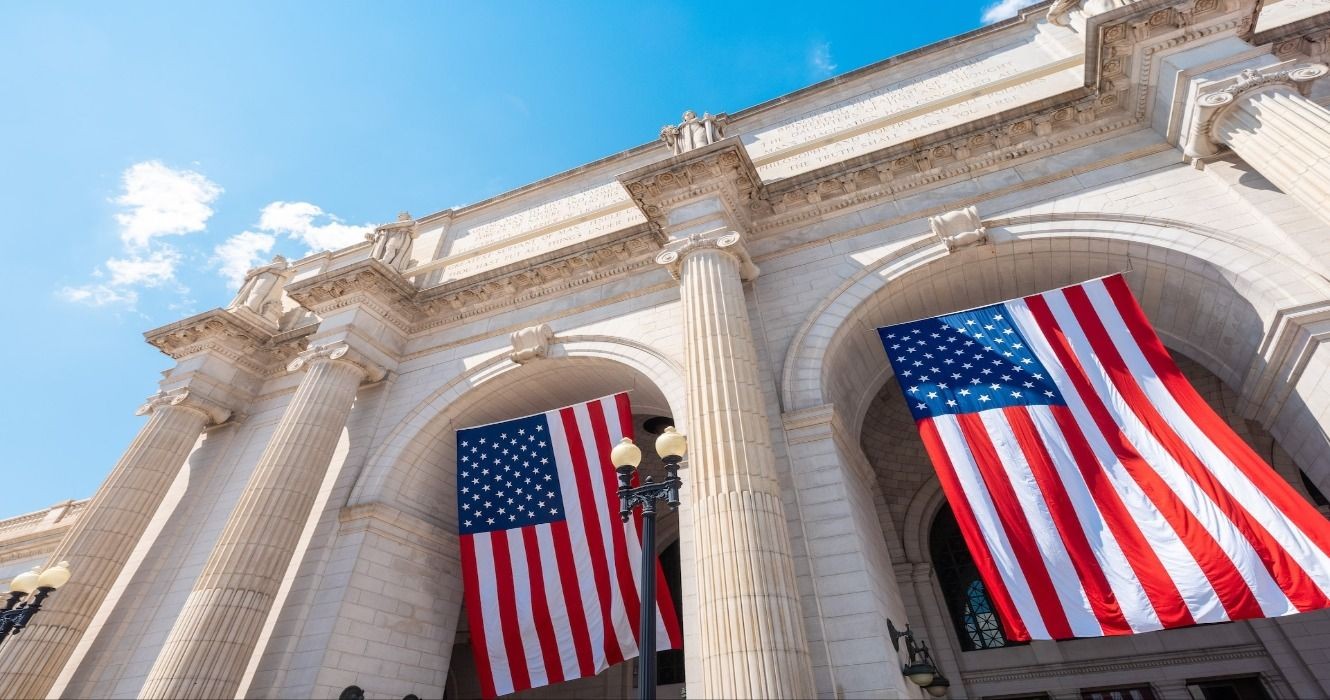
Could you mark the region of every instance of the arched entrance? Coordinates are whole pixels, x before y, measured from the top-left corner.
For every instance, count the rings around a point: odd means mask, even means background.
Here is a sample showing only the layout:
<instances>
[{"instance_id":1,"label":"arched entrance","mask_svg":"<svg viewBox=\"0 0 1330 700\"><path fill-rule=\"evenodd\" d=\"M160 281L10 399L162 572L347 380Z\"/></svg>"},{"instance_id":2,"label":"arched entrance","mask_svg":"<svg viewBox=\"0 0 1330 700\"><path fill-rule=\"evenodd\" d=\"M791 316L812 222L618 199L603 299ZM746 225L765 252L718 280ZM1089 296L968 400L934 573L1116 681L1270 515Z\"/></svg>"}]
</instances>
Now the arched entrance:
<instances>
[{"instance_id":1,"label":"arched entrance","mask_svg":"<svg viewBox=\"0 0 1330 700\"><path fill-rule=\"evenodd\" d=\"M520 366L499 353L475 363L465 374L441 386L423 387L415 407L378 442L379 448L370 456L343 513L338 544L354 551L341 555L354 562L338 616L385 632L386 641L355 647L364 650L356 663L347 664L344 657L324 661L315 690L334 695L350 683L364 688L367 694L388 696L448 690L450 697L479 697L462 611L462 587L457 543L455 430L549 410L622 391L630 391L638 440L644 450L644 472L658 469L644 423L684 415L681 368L667 358L631 341L603 337L569 336L556 339L546 357ZM564 695L615 697L631 693L632 665L623 663L597 677L527 692L529 696ZM683 536L681 565L686 583L690 567L686 512L663 516L657 544L661 549ZM692 593L685 584L680 615L687 618ZM417 381L428 372L403 372L398 381Z\"/></svg>"}]
</instances>

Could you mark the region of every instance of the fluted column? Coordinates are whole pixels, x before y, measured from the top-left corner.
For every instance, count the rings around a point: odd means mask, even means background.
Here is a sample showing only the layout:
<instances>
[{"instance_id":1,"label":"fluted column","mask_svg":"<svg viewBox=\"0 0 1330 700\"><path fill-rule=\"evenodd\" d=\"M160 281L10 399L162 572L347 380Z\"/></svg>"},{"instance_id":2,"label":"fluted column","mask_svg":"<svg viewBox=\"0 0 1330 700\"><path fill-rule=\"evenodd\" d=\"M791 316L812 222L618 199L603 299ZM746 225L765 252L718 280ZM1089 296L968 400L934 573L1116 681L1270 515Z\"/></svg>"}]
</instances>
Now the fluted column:
<instances>
[{"instance_id":1,"label":"fluted column","mask_svg":"<svg viewBox=\"0 0 1330 700\"><path fill-rule=\"evenodd\" d=\"M234 697L328 467L361 381L382 377L384 371L359 357L343 343L315 347L293 361L290 368L307 370L245 488L150 673L140 698L224 698Z\"/></svg>"},{"instance_id":2,"label":"fluted column","mask_svg":"<svg viewBox=\"0 0 1330 700\"><path fill-rule=\"evenodd\" d=\"M669 265L680 280L686 355L691 494L698 596L698 619L693 624L699 629L705 698L812 697L812 677L789 538L757 369L757 360L742 284L758 272L741 246L738 234L723 231L708 235L694 235L661 253L657 261Z\"/></svg>"},{"instance_id":3,"label":"fluted column","mask_svg":"<svg viewBox=\"0 0 1330 700\"><path fill-rule=\"evenodd\" d=\"M226 420L231 411L184 389L154 395L137 413L150 417L89 504L52 554L50 562L67 560L75 574L22 633L6 641L0 657L0 698L41 698L48 692L107 595L205 427Z\"/></svg>"},{"instance_id":4,"label":"fluted column","mask_svg":"<svg viewBox=\"0 0 1330 700\"><path fill-rule=\"evenodd\" d=\"M1227 146L1273 184L1330 223L1330 111L1305 96L1312 82L1330 72L1325 65L1284 63L1261 69L1247 69L1234 78L1214 84L1215 89L1197 97L1194 136L1188 147L1189 155L1204 156L1217 151L1219 146Z\"/></svg>"}]
</instances>

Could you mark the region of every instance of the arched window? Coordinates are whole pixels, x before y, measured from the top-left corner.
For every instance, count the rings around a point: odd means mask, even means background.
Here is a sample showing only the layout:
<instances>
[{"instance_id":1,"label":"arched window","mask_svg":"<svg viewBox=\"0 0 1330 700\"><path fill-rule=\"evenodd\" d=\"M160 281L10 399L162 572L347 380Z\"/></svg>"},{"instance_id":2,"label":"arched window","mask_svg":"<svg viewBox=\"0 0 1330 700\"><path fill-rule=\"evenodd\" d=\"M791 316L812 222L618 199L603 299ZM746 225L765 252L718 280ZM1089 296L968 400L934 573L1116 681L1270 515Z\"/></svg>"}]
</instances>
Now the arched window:
<instances>
[{"instance_id":1,"label":"arched window","mask_svg":"<svg viewBox=\"0 0 1330 700\"><path fill-rule=\"evenodd\" d=\"M930 531L930 552L935 571L945 602L963 649L967 651L1003 647L1009 645L999 619L980 577L978 569L967 547L955 518L949 506L944 506L935 518Z\"/></svg>"}]
</instances>

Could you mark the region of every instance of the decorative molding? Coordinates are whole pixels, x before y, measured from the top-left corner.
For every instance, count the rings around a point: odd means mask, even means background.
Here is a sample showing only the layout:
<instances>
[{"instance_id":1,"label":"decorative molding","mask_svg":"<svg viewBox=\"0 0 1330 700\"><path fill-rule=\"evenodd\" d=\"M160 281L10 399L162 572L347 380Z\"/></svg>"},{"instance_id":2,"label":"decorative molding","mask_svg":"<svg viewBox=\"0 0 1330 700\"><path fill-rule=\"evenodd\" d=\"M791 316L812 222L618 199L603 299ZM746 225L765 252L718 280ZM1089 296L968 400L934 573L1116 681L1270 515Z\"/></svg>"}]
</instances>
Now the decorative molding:
<instances>
[{"instance_id":1,"label":"decorative molding","mask_svg":"<svg viewBox=\"0 0 1330 700\"><path fill-rule=\"evenodd\" d=\"M246 371L258 376L266 376L278 370L303 347L303 335L281 334L280 341L273 332L254 323L237 314L221 309L214 309L144 333L147 342L177 361L205 352L212 352L225 358Z\"/></svg>"},{"instance_id":2,"label":"decorative molding","mask_svg":"<svg viewBox=\"0 0 1330 700\"><path fill-rule=\"evenodd\" d=\"M511 351L508 358L516 364L522 364L545 357L554 338L554 332L546 322L510 333Z\"/></svg>"},{"instance_id":3,"label":"decorative molding","mask_svg":"<svg viewBox=\"0 0 1330 700\"><path fill-rule=\"evenodd\" d=\"M386 369L367 355L355 349L345 342L338 342L316 345L301 353L287 365L287 370L291 372L298 371L317 361L339 361L349 363L361 369L368 381L375 382L386 376Z\"/></svg>"},{"instance_id":4,"label":"decorative molding","mask_svg":"<svg viewBox=\"0 0 1330 700\"><path fill-rule=\"evenodd\" d=\"M762 197L761 179L738 138L727 138L622 175L618 179L648 220L660 243L666 243L668 224L665 215L675 206L706 195L718 195L737 219L736 224L745 225L750 221L752 212L765 210L766 206L759 201Z\"/></svg>"},{"instance_id":5,"label":"decorative molding","mask_svg":"<svg viewBox=\"0 0 1330 700\"><path fill-rule=\"evenodd\" d=\"M1216 155L1226 144L1215 132L1222 120L1240 106L1244 98L1274 88L1282 87L1294 90L1305 96L1309 93L1312 83L1330 73L1330 68L1323 64L1286 61L1262 68L1246 68L1237 75L1201 86L1200 94L1192 103L1191 129L1183 137L1181 144L1186 155L1192 158L1203 158Z\"/></svg>"},{"instance_id":6,"label":"decorative molding","mask_svg":"<svg viewBox=\"0 0 1330 700\"><path fill-rule=\"evenodd\" d=\"M410 331L417 333L557 294L600 281L648 268L651 264L650 253L659 249L659 240L643 226L605 237L602 243L570 251L559 251L535 260L516 261L495 274L467 279L421 291L417 296L421 319Z\"/></svg>"},{"instance_id":7,"label":"decorative molding","mask_svg":"<svg viewBox=\"0 0 1330 700\"><path fill-rule=\"evenodd\" d=\"M286 293L303 307L323 318L341 309L359 305L375 311L389 323L404 333L409 333L411 325L419 318L419 311L414 301L416 290L399 272L378 259L367 259L290 284Z\"/></svg>"},{"instance_id":8,"label":"decorative molding","mask_svg":"<svg viewBox=\"0 0 1330 700\"><path fill-rule=\"evenodd\" d=\"M690 254L703 250L721 250L735 257L739 262L741 279L746 282L754 280L760 274L760 270L753 262L738 232L719 230L707 233L694 233L685 238L673 240L655 257L655 262L666 267L675 281L680 279L683 259Z\"/></svg>"},{"instance_id":9,"label":"decorative molding","mask_svg":"<svg viewBox=\"0 0 1330 700\"><path fill-rule=\"evenodd\" d=\"M203 414L207 419L210 425L220 425L233 415L233 409L220 403L204 397L200 394L187 388L181 388L168 391L162 391L146 399L145 403L136 410L136 416L149 415L164 406L176 406L196 411Z\"/></svg>"}]
</instances>

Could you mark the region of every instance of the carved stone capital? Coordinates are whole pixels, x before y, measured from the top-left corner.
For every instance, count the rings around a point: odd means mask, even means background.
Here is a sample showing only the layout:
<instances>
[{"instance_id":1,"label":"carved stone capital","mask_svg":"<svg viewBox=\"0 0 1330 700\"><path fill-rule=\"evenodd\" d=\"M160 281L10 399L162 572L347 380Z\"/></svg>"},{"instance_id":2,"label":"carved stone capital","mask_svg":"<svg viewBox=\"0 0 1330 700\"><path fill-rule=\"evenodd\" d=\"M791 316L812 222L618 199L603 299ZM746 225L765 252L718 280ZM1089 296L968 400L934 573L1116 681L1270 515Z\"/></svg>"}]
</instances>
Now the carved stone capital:
<instances>
[{"instance_id":1,"label":"carved stone capital","mask_svg":"<svg viewBox=\"0 0 1330 700\"><path fill-rule=\"evenodd\" d=\"M144 333L147 342L174 359L180 360L205 352L211 352L229 360L252 374L264 376L279 362L291 343L278 341L275 327L262 326L242 315L221 309L214 309Z\"/></svg>"},{"instance_id":2,"label":"carved stone capital","mask_svg":"<svg viewBox=\"0 0 1330 700\"><path fill-rule=\"evenodd\" d=\"M1258 93L1274 89L1292 89L1305 96L1314 82L1330 73L1330 68L1324 64L1288 61L1261 68L1246 68L1236 76L1204 85L1193 102L1190 128L1182 143L1185 154L1194 158L1215 155L1225 144L1215 128L1234 110L1240 108L1244 100Z\"/></svg>"},{"instance_id":3,"label":"carved stone capital","mask_svg":"<svg viewBox=\"0 0 1330 700\"><path fill-rule=\"evenodd\" d=\"M514 332L510 336L513 350L508 356L515 364L523 364L546 356L550 345L554 339L554 333L548 324L543 323Z\"/></svg>"},{"instance_id":4,"label":"carved stone capital","mask_svg":"<svg viewBox=\"0 0 1330 700\"><path fill-rule=\"evenodd\" d=\"M933 235L946 245L949 252L953 252L963 247L979 245L988 241L988 233L980 218L976 208L971 206L952 211L936 216L929 216L929 222Z\"/></svg>"},{"instance_id":5,"label":"carved stone capital","mask_svg":"<svg viewBox=\"0 0 1330 700\"><path fill-rule=\"evenodd\" d=\"M346 307L361 305L371 308L404 333L409 332L410 326L420 315L415 301L416 289L396 270L377 259L369 259L336 269L288 285L287 294L305 308L322 317Z\"/></svg>"},{"instance_id":6,"label":"carved stone capital","mask_svg":"<svg viewBox=\"0 0 1330 700\"><path fill-rule=\"evenodd\" d=\"M203 414L207 419L209 425L216 425L225 422L233 413L232 409L187 388L181 388L168 391L161 391L147 399L143 405L136 411L136 415L147 415L165 406L176 406L196 411Z\"/></svg>"},{"instance_id":7,"label":"carved stone capital","mask_svg":"<svg viewBox=\"0 0 1330 700\"><path fill-rule=\"evenodd\" d=\"M721 250L736 258L739 262L741 279L746 282L755 279L761 270L753 263L740 234L736 232L722 230L708 233L695 233L668 243L655 259L657 264L665 265L674 279L680 279L683 260L687 255L704 250Z\"/></svg>"},{"instance_id":8,"label":"carved stone capital","mask_svg":"<svg viewBox=\"0 0 1330 700\"><path fill-rule=\"evenodd\" d=\"M287 369L292 372L301 370L314 363L322 361L336 361L355 365L363 372L367 380L373 382L382 379L386 374L386 368L363 353L356 350L345 342L332 342L313 346L301 353L287 365Z\"/></svg>"},{"instance_id":9,"label":"carved stone capital","mask_svg":"<svg viewBox=\"0 0 1330 700\"><path fill-rule=\"evenodd\" d=\"M765 209L760 202L764 196L760 178L747 153L737 138L727 138L622 175L618 178L663 242L669 228L668 214L676 207L706 196L718 196L740 225L746 224L754 211Z\"/></svg>"}]
</instances>

